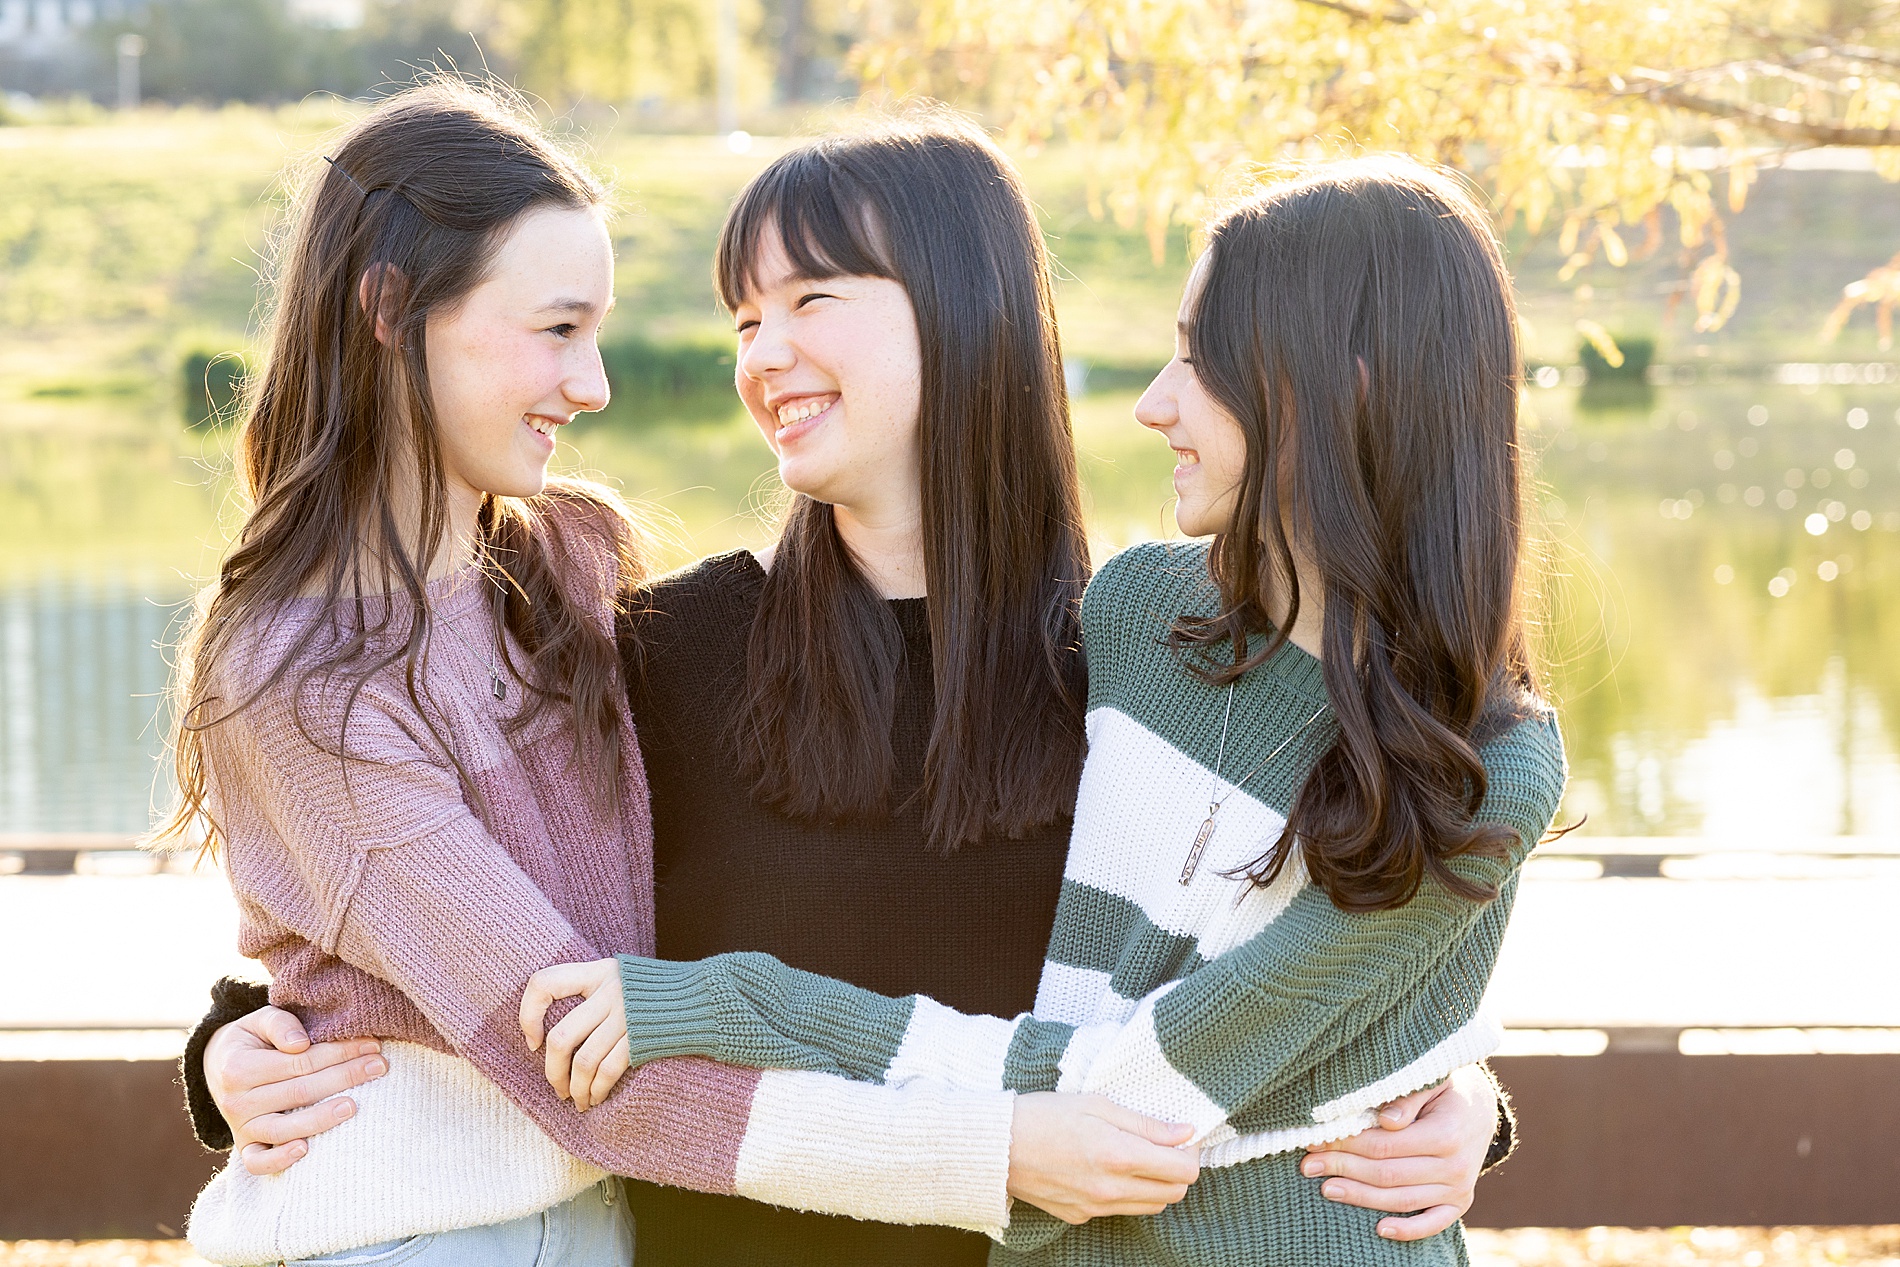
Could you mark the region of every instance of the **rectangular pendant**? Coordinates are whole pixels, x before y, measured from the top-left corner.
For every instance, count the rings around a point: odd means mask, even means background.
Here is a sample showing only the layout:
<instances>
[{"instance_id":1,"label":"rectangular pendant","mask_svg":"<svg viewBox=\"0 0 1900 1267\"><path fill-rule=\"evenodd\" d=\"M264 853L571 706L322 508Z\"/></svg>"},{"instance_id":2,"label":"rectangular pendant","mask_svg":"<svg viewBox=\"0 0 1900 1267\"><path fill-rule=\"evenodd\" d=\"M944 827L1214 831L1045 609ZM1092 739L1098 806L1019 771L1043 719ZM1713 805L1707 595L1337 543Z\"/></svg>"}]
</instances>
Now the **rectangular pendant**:
<instances>
[{"instance_id":1,"label":"rectangular pendant","mask_svg":"<svg viewBox=\"0 0 1900 1267\"><path fill-rule=\"evenodd\" d=\"M1184 886L1189 884L1195 873L1206 846L1215 830L1215 818L1211 814L1200 826L1196 834L1180 875L1179 883Z\"/></svg>"},{"instance_id":2,"label":"rectangular pendant","mask_svg":"<svg viewBox=\"0 0 1900 1267\"><path fill-rule=\"evenodd\" d=\"M506 697L506 686L498 674L492 678L492 691L494 698L498 701L504 701Z\"/></svg>"}]
</instances>

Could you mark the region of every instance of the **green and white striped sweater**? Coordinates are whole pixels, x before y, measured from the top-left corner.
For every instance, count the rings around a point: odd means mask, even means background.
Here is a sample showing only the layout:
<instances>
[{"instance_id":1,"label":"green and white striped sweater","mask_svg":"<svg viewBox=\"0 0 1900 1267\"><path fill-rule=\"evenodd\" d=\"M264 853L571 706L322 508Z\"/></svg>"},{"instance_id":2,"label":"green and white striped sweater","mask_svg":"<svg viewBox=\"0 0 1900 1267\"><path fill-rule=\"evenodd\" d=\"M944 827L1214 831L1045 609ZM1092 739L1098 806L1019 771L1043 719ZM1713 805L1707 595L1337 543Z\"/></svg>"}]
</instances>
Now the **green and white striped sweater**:
<instances>
[{"instance_id":1,"label":"green and white striped sweater","mask_svg":"<svg viewBox=\"0 0 1900 1267\"><path fill-rule=\"evenodd\" d=\"M1339 911L1293 861L1268 888L1225 874L1254 860L1279 834L1295 792L1333 733L1324 716L1225 802L1192 882L1180 884L1183 862L1209 807L1226 694L1188 674L1164 637L1180 613L1213 610L1204 545L1150 543L1119 554L1095 575L1083 606L1090 675L1088 750L1060 901L1034 1012L1014 1019L962 1015L920 996L895 999L790 968L768 955L736 952L689 964L621 957L633 1062L694 1053L741 1065L842 1074L858 1080L970 1090L1097 1092L1158 1119L1193 1124L1205 1171L1185 1201L1154 1217L1099 1219L1076 1229L1018 1203L993 1263L1299 1265L1464 1262L1459 1232L1405 1245L1374 1235L1377 1213L1327 1203L1297 1172L1297 1149L1371 1127L1374 1108L1490 1053L1501 1031L1478 1010L1510 912L1519 866L1555 816L1565 777L1561 735L1548 712L1516 725L1483 750L1490 786L1479 817L1514 828L1519 844L1506 859L1459 858L1455 870L1502 893L1492 904L1469 903L1430 883L1403 909L1365 914ZM1290 645L1238 683L1219 791L1296 733L1326 700L1319 661Z\"/></svg>"}]
</instances>

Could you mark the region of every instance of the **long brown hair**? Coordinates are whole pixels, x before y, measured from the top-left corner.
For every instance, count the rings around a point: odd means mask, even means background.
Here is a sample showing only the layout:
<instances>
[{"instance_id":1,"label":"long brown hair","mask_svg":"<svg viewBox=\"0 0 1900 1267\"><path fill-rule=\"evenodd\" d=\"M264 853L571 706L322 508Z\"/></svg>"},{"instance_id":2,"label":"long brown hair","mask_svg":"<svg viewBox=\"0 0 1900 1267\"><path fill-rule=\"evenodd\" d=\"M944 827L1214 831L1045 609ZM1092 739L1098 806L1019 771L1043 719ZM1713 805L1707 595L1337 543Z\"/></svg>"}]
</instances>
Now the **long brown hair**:
<instances>
[{"instance_id":1,"label":"long brown hair","mask_svg":"<svg viewBox=\"0 0 1900 1267\"><path fill-rule=\"evenodd\" d=\"M174 744L178 805L153 839L182 842L202 826L206 848L216 849L219 832L208 811L204 732L239 712L298 665L301 685L320 675L348 686L341 727L368 679L400 662L410 700L433 729L417 687L431 625L424 579L448 532L445 488L423 336L430 317L449 313L481 282L500 241L525 212L546 207L585 209L603 204L603 187L542 138L527 112L501 91L444 79L395 94L352 127L317 171L283 243L267 364L253 392L238 444L237 475L251 509L183 645ZM510 724L520 727L551 703L573 710L577 762L584 759L605 805L620 773L619 667L612 638L562 585L578 543L564 540L547 513L559 501L573 506L631 579L640 569L632 522L611 493L574 481L554 481L536 498L486 497L478 518L499 646L528 703ZM318 594L325 610L243 698L224 698L221 669L249 631L286 599ZM415 523L399 523L398 489L419 482ZM504 629L515 636L531 663L525 669L509 659ZM311 740L343 754L343 731ZM389 325L387 345L375 336L378 315Z\"/></svg>"},{"instance_id":2,"label":"long brown hair","mask_svg":"<svg viewBox=\"0 0 1900 1267\"><path fill-rule=\"evenodd\" d=\"M1014 838L1072 811L1081 760L1085 672L1080 653L1079 601L1089 568L1045 244L1017 172L983 132L946 115L896 120L801 146L775 160L742 192L721 233L715 274L722 299L731 309L749 292L762 235L776 233L797 270L811 277L858 275L895 279L910 297L921 347L922 522L936 708L920 792L929 839L945 850L995 831ZM745 702L735 740L760 800L794 816L834 820L883 814L893 809L892 726L903 640L893 615L864 579L837 531L831 507L799 495L789 509L750 639Z\"/></svg>"},{"instance_id":3,"label":"long brown hair","mask_svg":"<svg viewBox=\"0 0 1900 1267\"><path fill-rule=\"evenodd\" d=\"M1210 231L1203 285L1189 319L1188 350L1200 382L1245 432L1247 453L1233 529L1215 537L1208 561L1224 602L1216 616L1180 619L1173 635L1209 682L1227 684L1279 651L1301 608L1295 551L1323 591L1323 674L1339 733L1299 789L1282 836L1249 870L1257 882L1270 883L1298 847L1312 879L1343 909L1386 909L1409 902L1427 877L1474 901L1494 895L1460 877L1446 863L1459 854L1501 855L1510 829L1471 821L1488 787L1479 745L1530 708L1535 684L1520 611L1521 487L1517 426L1520 365L1511 284L1487 218L1455 181L1409 159L1370 159L1336 163L1264 191L1225 214Z\"/></svg>"}]
</instances>

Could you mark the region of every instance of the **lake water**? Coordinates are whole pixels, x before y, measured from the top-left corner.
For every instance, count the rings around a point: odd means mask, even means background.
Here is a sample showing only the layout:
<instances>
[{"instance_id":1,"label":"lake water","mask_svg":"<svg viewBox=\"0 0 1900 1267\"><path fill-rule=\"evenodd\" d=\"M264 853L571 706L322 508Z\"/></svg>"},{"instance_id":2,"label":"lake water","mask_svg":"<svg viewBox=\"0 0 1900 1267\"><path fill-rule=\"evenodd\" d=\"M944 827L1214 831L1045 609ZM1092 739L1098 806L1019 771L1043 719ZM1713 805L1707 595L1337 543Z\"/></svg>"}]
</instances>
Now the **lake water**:
<instances>
[{"instance_id":1,"label":"lake water","mask_svg":"<svg viewBox=\"0 0 1900 1267\"><path fill-rule=\"evenodd\" d=\"M1816 837L1900 835L1900 373L1893 366L1821 367L1713 381L1709 373L1596 409L1569 385L1529 393L1544 539L1538 606L1551 690L1563 709L1574 775L1567 809L1587 834L1705 836L1740 845L1789 844ZM111 427L77 425L61 434L55 456L46 430L0 435L0 486L9 489L0 547L0 832L136 832L148 825L160 782L166 650L190 582L213 566L224 492L215 474L218 445L152 412ZM774 491L764 450L742 417L722 423L578 426L566 458L673 513L670 561L766 539L759 513ZM1169 454L1128 419L1132 396L1102 394L1078 402L1077 427L1097 554L1166 531Z\"/></svg>"}]
</instances>

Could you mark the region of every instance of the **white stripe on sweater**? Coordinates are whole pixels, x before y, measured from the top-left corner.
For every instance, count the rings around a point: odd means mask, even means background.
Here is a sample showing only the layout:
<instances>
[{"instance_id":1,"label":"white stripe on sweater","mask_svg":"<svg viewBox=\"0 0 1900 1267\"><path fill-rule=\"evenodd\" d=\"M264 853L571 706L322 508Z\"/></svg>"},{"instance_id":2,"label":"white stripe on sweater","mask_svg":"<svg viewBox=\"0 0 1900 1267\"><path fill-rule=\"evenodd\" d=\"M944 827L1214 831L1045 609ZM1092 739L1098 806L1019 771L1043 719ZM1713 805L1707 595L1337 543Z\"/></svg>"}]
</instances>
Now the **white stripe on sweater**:
<instances>
[{"instance_id":1,"label":"white stripe on sweater","mask_svg":"<svg viewBox=\"0 0 1900 1267\"><path fill-rule=\"evenodd\" d=\"M949 1091L939 1085L914 1082L905 1087L871 1087L816 1073L767 1070L757 1086L737 1164L734 1188L739 1195L777 1205L900 1224L941 1224L999 1236L1009 1223L1008 1162L1014 1095L1008 1092Z\"/></svg>"},{"instance_id":2,"label":"white stripe on sweater","mask_svg":"<svg viewBox=\"0 0 1900 1267\"><path fill-rule=\"evenodd\" d=\"M919 995L903 1040L886 1071L883 1081L897 1087L916 1079L934 1080L952 1087L1002 1091L1005 1063L1017 1022L988 1015L964 1015L925 996Z\"/></svg>"},{"instance_id":3,"label":"white stripe on sweater","mask_svg":"<svg viewBox=\"0 0 1900 1267\"><path fill-rule=\"evenodd\" d=\"M1105 1095L1117 1103L1164 1122L1187 1123L1194 1127L1194 1139L1199 1142L1226 1122L1228 1112L1173 1066L1161 1047L1154 1026L1153 1014L1156 1004L1179 984L1178 979L1157 989L1144 998L1129 1021L1115 1030L1106 1042L1096 1038L1096 1027L1081 1029L1075 1037L1095 1044L1097 1052L1075 1089Z\"/></svg>"},{"instance_id":4,"label":"white stripe on sweater","mask_svg":"<svg viewBox=\"0 0 1900 1267\"><path fill-rule=\"evenodd\" d=\"M281 1175L249 1175L236 1153L193 1204L187 1235L198 1254L215 1263L244 1264L300 1259L398 1239L508 1221L561 1204L604 1178L606 1173L564 1151L467 1060L416 1044L384 1041L389 1073L350 1091L360 1108L353 1117L311 1140L309 1155Z\"/></svg>"},{"instance_id":5,"label":"white stripe on sweater","mask_svg":"<svg viewBox=\"0 0 1900 1267\"><path fill-rule=\"evenodd\" d=\"M1232 791L1228 778L1245 776L1250 767L1230 758L1222 779L1136 720L1115 708L1100 707L1088 714L1089 756L1082 775L1065 879L1132 901L1160 930L1196 938L1204 959L1249 941L1276 918L1306 883L1304 867L1287 867L1268 889L1260 889L1244 876L1224 875L1247 867L1273 844L1286 824L1283 815L1245 790ZM1211 795L1222 798L1214 832L1189 885L1179 884L1179 870L1209 809ZM1133 841L1159 843L1131 849ZM1155 848L1171 851L1158 860Z\"/></svg>"},{"instance_id":6,"label":"white stripe on sweater","mask_svg":"<svg viewBox=\"0 0 1900 1267\"><path fill-rule=\"evenodd\" d=\"M1033 1015L1043 1020L1072 1025L1082 1025L1097 1020L1097 1006L1104 997L1112 994L1110 973L1046 960L1043 965Z\"/></svg>"}]
</instances>

